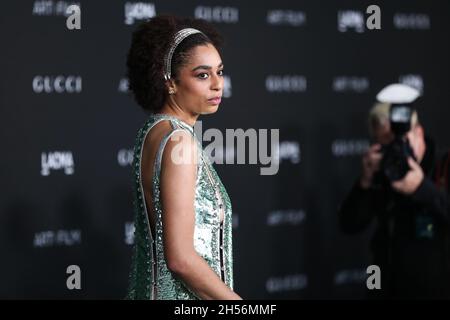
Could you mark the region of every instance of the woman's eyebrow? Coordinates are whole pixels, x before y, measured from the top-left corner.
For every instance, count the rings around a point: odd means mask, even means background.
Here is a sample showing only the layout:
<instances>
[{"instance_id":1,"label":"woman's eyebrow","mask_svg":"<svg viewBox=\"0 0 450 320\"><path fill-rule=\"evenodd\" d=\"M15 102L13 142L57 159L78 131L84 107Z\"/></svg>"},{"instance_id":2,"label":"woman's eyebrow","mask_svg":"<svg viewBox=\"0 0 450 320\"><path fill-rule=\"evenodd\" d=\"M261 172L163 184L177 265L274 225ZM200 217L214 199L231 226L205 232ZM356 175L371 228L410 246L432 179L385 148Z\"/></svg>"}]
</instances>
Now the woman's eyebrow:
<instances>
[{"instance_id":1,"label":"woman's eyebrow","mask_svg":"<svg viewBox=\"0 0 450 320\"><path fill-rule=\"evenodd\" d=\"M195 71L199 69L204 69L208 70L212 69L212 67L207 65L202 65L198 66L191 70L194 71ZM218 66L218 68L222 67L223 66L223 62L221 62Z\"/></svg>"}]
</instances>

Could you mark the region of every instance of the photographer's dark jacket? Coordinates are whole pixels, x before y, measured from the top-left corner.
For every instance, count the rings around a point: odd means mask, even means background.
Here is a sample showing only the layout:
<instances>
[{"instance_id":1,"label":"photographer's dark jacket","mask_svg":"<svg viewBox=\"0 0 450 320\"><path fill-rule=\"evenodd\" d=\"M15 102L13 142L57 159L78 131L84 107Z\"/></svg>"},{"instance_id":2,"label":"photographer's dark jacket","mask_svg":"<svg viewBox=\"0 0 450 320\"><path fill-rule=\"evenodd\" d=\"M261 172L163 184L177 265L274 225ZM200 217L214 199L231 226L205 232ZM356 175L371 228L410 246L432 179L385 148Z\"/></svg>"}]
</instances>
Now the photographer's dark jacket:
<instances>
[{"instance_id":1,"label":"photographer's dark jacket","mask_svg":"<svg viewBox=\"0 0 450 320\"><path fill-rule=\"evenodd\" d=\"M376 221L376 228L371 241L371 248L373 255L373 263L381 267L382 290L375 290L374 295L381 297L415 298L450 297L450 243L449 174L449 153L441 157L439 162L435 160L433 144L430 139L426 139L427 148L421 166L424 171L425 178L414 194L407 196L395 192L386 184L366 190L362 189L357 181L339 210L339 221L341 229L346 233L353 234L361 231L370 225L372 221Z\"/></svg>"}]
</instances>

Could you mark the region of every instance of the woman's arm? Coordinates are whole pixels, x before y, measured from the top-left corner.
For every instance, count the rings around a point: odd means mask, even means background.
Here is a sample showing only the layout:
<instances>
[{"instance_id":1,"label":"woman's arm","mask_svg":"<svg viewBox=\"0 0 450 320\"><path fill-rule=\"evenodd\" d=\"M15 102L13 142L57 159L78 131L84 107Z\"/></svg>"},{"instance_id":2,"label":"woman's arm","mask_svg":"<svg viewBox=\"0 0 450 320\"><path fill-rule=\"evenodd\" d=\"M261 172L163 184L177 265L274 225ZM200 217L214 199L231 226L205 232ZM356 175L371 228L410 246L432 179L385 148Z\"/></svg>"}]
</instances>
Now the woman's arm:
<instances>
[{"instance_id":1,"label":"woman's arm","mask_svg":"<svg viewBox=\"0 0 450 320\"><path fill-rule=\"evenodd\" d=\"M167 143L163 153L161 171L161 197L163 209L163 238L166 261L170 270L185 283L188 288L201 299L240 299L240 297L229 288L210 267L204 259L198 255L194 248L195 211L194 206L196 177L197 173L197 146L191 135L183 130L174 133ZM179 159L181 155L193 155L186 157L187 161L180 163Z\"/></svg>"}]
</instances>

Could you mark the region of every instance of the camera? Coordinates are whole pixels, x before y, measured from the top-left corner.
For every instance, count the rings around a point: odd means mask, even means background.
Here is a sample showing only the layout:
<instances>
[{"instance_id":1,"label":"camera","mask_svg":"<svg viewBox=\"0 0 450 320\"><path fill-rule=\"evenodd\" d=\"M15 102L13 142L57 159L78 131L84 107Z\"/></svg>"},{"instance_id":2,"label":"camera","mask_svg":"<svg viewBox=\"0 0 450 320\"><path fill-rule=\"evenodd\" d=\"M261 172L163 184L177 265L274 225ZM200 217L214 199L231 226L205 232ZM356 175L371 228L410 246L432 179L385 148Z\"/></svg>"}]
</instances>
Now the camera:
<instances>
[{"instance_id":1,"label":"camera","mask_svg":"<svg viewBox=\"0 0 450 320\"><path fill-rule=\"evenodd\" d=\"M392 181L401 180L410 169L407 158L411 157L416 160L412 149L406 136L406 134L411 128L411 120L413 112L412 104L392 104L390 108L389 118L390 122L390 128L394 135L394 139L391 143L382 146L381 151L383 157L381 161L381 172L387 180Z\"/></svg>"}]
</instances>

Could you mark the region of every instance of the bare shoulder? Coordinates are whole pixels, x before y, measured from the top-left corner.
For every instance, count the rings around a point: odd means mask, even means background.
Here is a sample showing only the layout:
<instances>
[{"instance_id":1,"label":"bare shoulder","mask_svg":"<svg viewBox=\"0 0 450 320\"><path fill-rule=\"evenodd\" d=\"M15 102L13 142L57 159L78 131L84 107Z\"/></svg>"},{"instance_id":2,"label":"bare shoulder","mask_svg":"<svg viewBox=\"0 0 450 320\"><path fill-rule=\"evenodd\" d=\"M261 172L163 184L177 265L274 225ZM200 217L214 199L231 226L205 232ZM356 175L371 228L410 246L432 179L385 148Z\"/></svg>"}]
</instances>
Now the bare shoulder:
<instances>
[{"instance_id":1,"label":"bare shoulder","mask_svg":"<svg viewBox=\"0 0 450 320\"><path fill-rule=\"evenodd\" d=\"M171 124L169 120L163 120L155 124L149 132L145 139L145 144L147 148L147 150L150 150L150 154L154 154L158 149L165 136L166 136L171 133L174 129Z\"/></svg>"},{"instance_id":2,"label":"bare shoulder","mask_svg":"<svg viewBox=\"0 0 450 320\"><path fill-rule=\"evenodd\" d=\"M161 181L162 199L165 204L165 208L170 211L170 208L176 208L175 212L188 207L193 203L195 191L195 187L197 175L197 147L194 138L191 133L182 129L172 132L170 137L167 141L163 151L161 165Z\"/></svg>"},{"instance_id":3,"label":"bare shoulder","mask_svg":"<svg viewBox=\"0 0 450 320\"><path fill-rule=\"evenodd\" d=\"M150 131L147 137L147 142L153 145L155 143L162 140L162 138L173 130L170 121L166 120L163 120L154 125L152 129Z\"/></svg>"},{"instance_id":4,"label":"bare shoulder","mask_svg":"<svg viewBox=\"0 0 450 320\"><path fill-rule=\"evenodd\" d=\"M168 140L164 149L163 156L163 165L168 166L195 167L198 159L197 154L198 148L195 140L191 133L186 130L179 129L172 132Z\"/></svg>"}]
</instances>

